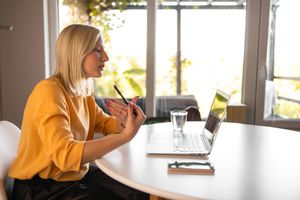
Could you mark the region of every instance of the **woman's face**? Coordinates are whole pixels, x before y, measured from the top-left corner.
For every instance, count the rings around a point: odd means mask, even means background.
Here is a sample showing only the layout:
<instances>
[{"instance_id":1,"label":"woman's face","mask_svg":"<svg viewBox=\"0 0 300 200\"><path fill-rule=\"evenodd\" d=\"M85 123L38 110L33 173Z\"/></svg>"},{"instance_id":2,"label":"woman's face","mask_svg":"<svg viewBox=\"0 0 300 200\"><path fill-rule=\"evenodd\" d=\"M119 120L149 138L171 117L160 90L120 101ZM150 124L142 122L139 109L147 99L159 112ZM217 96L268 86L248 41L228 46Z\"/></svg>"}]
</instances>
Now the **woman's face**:
<instances>
[{"instance_id":1,"label":"woman's face","mask_svg":"<svg viewBox=\"0 0 300 200\"><path fill-rule=\"evenodd\" d=\"M97 78L102 76L103 75L103 71L105 66L105 62L109 60L109 58L104 49L102 44L99 42L92 52L89 53L85 58L83 62L83 68L86 78Z\"/></svg>"}]
</instances>

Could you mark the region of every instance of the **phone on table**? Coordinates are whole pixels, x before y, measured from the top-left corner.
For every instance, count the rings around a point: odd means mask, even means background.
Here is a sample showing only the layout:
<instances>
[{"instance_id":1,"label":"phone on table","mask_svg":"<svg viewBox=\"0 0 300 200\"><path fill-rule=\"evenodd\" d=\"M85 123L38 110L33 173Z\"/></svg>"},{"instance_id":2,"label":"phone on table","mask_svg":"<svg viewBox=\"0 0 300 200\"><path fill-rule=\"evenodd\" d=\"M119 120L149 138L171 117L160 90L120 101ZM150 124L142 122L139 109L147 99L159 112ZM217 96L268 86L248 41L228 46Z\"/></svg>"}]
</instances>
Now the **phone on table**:
<instances>
[{"instance_id":1,"label":"phone on table","mask_svg":"<svg viewBox=\"0 0 300 200\"><path fill-rule=\"evenodd\" d=\"M183 162L175 161L173 162L169 162L168 165L168 172L171 173L185 173L198 174L209 175L213 175L215 171L215 169L212 163L208 161L200 162Z\"/></svg>"}]
</instances>

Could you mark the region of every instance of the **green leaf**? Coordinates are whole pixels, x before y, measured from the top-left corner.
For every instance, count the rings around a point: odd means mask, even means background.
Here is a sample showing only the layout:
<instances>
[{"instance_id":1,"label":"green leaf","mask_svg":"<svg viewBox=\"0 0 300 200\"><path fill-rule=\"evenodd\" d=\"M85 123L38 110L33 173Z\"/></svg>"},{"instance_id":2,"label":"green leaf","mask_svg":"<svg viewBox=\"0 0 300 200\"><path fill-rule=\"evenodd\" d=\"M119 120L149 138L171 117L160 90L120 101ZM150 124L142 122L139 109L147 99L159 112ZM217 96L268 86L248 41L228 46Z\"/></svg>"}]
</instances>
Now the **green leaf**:
<instances>
[{"instance_id":1,"label":"green leaf","mask_svg":"<svg viewBox=\"0 0 300 200\"><path fill-rule=\"evenodd\" d=\"M142 90L141 87L136 83L138 82L135 82L132 78L128 77L125 77L126 80L134 91L138 94L136 95L143 96Z\"/></svg>"},{"instance_id":2,"label":"green leaf","mask_svg":"<svg viewBox=\"0 0 300 200\"><path fill-rule=\"evenodd\" d=\"M135 69L130 69L123 72L124 75L140 75L145 74L145 69L139 68L133 68Z\"/></svg>"}]
</instances>

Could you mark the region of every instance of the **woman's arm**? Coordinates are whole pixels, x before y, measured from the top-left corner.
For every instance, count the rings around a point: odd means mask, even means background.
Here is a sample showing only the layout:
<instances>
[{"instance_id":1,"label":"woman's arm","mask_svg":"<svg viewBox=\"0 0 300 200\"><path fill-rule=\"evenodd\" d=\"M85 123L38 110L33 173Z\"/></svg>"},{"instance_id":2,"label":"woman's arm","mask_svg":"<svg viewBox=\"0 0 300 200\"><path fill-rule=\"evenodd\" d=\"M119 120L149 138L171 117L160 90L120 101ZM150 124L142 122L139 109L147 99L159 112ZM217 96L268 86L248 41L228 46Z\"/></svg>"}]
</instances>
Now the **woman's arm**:
<instances>
[{"instance_id":1,"label":"woman's arm","mask_svg":"<svg viewBox=\"0 0 300 200\"><path fill-rule=\"evenodd\" d=\"M84 145L82 158L81 163L82 164L92 161L103 156L109 152L124 144L128 142L134 137L145 120L146 118L142 110L136 105L131 102L130 102L127 107L127 118L125 127L120 134L112 134L107 136L100 139L86 141ZM133 108L136 112L137 114L136 117L133 113Z\"/></svg>"}]
</instances>

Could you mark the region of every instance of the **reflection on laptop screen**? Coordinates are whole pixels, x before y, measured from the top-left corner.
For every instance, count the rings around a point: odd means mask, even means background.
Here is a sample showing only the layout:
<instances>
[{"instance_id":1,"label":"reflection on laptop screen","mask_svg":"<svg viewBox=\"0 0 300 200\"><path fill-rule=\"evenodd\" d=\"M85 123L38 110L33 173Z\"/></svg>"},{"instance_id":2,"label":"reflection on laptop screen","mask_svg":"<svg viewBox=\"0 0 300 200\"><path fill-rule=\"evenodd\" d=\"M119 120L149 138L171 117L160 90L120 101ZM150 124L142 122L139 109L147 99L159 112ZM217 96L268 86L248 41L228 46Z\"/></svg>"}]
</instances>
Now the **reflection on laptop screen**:
<instances>
[{"instance_id":1,"label":"reflection on laptop screen","mask_svg":"<svg viewBox=\"0 0 300 200\"><path fill-rule=\"evenodd\" d=\"M226 111L227 105L229 101L229 95L228 95L223 92L219 90L217 90L217 91L212 104L211 107L208 117L205 124L204 133L210 141L211 144L213 141L214 133L216 133L218 128L219 128L220 124L224 118Z\"/></svg>"}]
</instances>

